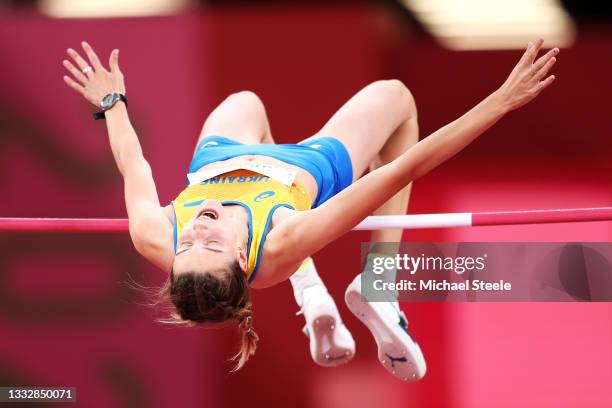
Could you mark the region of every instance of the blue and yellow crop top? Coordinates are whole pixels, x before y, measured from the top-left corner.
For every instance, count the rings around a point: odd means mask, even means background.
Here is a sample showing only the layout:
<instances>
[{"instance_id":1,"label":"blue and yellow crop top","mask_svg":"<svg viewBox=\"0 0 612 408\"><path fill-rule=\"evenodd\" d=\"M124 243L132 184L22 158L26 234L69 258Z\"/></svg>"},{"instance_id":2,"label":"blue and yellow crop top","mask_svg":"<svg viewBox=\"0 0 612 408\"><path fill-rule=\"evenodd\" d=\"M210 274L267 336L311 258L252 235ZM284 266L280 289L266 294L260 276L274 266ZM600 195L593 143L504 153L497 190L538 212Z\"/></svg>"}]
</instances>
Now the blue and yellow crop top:
<instances>
[{"instance_id":1,"label":"blue and yellow crop top","mask_svg":"<svg viewBox=\"0 0 612 408\"><path fill-rule=\"evenodd\" d=\"M197 209L205 199L210 198L218 200L223 205L235 204L240 205L246 210L249 218L249 233L247 245L247 275L249 283L254 279L259 267L262 251L274 211L280 207L303 211L311 208L313 200L303 184L296 181L289 187L269 177L247 170L241 169L225 173L185 188L172 202L174 213L174 249L176 253L178 237L184 228L195 214Z\"/></svg>"}]
</instances>

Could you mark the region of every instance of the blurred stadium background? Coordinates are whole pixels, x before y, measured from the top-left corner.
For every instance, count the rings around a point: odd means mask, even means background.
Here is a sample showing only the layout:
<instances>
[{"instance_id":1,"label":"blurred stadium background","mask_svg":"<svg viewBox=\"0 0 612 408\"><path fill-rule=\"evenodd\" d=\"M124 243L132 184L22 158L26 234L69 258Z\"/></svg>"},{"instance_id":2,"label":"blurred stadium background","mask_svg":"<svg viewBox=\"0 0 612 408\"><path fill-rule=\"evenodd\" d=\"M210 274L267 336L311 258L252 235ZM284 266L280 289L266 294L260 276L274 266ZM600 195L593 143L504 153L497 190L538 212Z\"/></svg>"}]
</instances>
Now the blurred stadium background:
<instances>
[{"instance_id":1,"label":"blurred stadium background","mask_svg":"<svg viewBox=\"0 0 612 408\"><path fill-rule=\"evenodd\" d=\"M87 39L106 62L113 47L121 50L120 63L126 79L130 116L156 179L160 200L165 205L182 190L191 153L206 115L231 92L252 89L264 100L276 142L295 142L315 132L354 93L374 79L400 78L416 95L422 138L462 114L503 82L528 41L544 35L548 46L561 46L556 83L536 101L509 116L455 158L415 183L409 211L414 213L612 206L612 125L610 119L612 84L612 6L610 2L537 0L493 1L221 1L149 0L143 1L17 0L0 2L0 216L31 217L126 217L121 180L109 148L104 124L91 120L92 106L62 83L64 51ZM123 285L128 273L147 285L159 285L165 276L138 256L126 235L1 234L0 239L0 386L77 386L78 406L89 407L380 407L612 407L612 307L605 303L407 303L402 306L428 361L428 375L415 385L398 382L378 365L374 340L339 300L340 311L357 341L357 355L351 363L336 369L319 368L311 360L288 282L255 294L254 326L262 339L256 355L239 374L228 374L227 358L236 351L238 337L232 328L216 331L164 327L154 322L155 313L135 303L143 300ZM405 232L405 241L612 241L611 223L494 227ZM359 269L359 242L369 239L366 233L352 233L314 256L316 263L332 294L341 299L345 285Z\"/></svg>"}]
</instances>

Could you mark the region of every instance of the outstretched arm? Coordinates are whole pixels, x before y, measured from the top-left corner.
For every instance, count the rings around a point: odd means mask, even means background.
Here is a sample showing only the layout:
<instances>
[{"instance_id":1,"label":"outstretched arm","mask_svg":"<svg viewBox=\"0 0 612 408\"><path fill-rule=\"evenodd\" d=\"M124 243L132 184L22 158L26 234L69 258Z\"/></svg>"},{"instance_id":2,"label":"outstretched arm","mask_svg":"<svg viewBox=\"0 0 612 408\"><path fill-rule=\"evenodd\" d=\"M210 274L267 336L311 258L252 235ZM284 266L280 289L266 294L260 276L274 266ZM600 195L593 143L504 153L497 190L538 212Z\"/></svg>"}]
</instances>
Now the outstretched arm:
<instances>
[{"instance_id":1,"label":"outstretched arm","mask_svg":"<svg viewBox=\"0 0 612 408\"><path fill-rule=\"evenodd\" d=\"M136 133L129 119L126 107L123 102L117 102L113 107L105 112L105 116L111 149L118 168L124 179L124 193L129 222L129 230L134 246L142 255L157 266L167 271L171 268L173 258L172 243L172 225L165 215L159 201L150 165L145 159ZM107 94L115 92L125 94L124 80L118 64L118 50L113 50L109 59L110 71L106 70L89 44L83 42L82 46L89 60L89 64L74 50L68 48L68 52L79 68L75 67L70 61L64 60L63 64L74 77L64 76L64 81L73 89L78 92L90 102L99 108L102 100ZM93 69L83 74L83 69L90 65Z\"/></svg>"},{"instance_id":2,"label":"outstretched arm","mask_svg":"<svg viewBox=\"0 0 612 408\"><path fill-rule=\"evenodd\" d=\"M410 182L425 174L460 151L499 120L507 113L525 104L534 98L545 88L553 82L554 76L545 77L555 61L554 55L558 54L558 49L553 49L534 62L544 40L540 39L534 44L530 44L511 74L501 87L461 117L440 129L421 141L389 164L381 167L361 178L318 208L289 217L270 233L277 249L275 253L280 263L292 264L293 258L304 259L350 230Z\"/></svg>"}]
</instances>

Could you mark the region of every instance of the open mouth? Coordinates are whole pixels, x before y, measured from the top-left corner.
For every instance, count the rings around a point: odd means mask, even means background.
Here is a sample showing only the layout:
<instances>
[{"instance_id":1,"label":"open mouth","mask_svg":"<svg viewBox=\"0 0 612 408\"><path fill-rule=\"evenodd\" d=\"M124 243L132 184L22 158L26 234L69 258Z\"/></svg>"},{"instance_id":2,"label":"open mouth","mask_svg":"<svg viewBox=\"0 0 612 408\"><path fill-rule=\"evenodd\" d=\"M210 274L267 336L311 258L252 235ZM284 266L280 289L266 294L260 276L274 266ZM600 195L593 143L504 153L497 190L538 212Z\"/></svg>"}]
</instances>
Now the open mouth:
<instances>
[{"instance_id":1,"label":"open mouth","mask_svg":"<svg viewBox=\"0 0 612 408\"><path fill-rule=\"evenodd\" d=\"M206 208L199 212L196 218L198 219L205 218L216 220L218 219L218 214L215 210L208 208Z\"/></svg>"}]
</instances>

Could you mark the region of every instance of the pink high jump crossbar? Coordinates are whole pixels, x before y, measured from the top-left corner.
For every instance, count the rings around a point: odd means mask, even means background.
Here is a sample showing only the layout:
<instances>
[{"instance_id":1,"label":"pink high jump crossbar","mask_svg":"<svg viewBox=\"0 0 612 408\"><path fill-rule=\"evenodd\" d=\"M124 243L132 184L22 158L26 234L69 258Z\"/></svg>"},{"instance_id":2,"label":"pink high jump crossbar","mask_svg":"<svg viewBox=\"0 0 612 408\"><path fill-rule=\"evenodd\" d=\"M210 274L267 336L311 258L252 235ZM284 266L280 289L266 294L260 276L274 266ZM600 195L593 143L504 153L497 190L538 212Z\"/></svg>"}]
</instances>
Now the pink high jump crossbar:
<instances>
[{"instance_id":1,"label":"pink high jump crossbar","mask_svg":"<svg viewBox=\"0 0 612 408\"><path fill-rule=\"evenodd\" d=\"M368 217L354 228L354 230L399 229L420 229L479 226L502 226L507 225L603 221L612 221L612 207L511 211L489 212L425 214L403 215L373 216ZM94 218L80 219L58 218L0 218L0 232L70 232L93 233L112 233L128 231L128 219L104 219Z\"/></svg>"}]
</instances>

